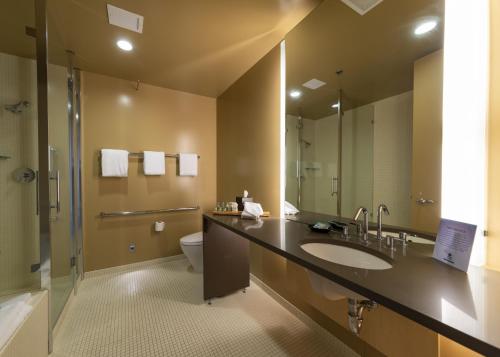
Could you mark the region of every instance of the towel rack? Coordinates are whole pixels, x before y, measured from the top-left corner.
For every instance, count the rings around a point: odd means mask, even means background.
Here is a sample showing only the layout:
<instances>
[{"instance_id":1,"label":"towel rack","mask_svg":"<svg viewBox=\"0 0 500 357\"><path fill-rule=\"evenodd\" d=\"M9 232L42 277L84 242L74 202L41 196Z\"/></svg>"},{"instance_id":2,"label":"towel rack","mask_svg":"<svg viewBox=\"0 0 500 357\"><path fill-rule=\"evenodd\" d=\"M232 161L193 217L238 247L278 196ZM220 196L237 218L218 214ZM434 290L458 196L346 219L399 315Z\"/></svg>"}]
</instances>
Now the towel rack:
<instances>
[{"instance_id":1,"label":"towel rack","mask_svg":"<svg viewBox=\"0 0 500 357\"><path fill-rule=\"evenodd\" d=\"M201 208L198 206L194 207L187 207L167 209L148 210L136 211L123 211L105 212L101 212L100 215L101 218L113 217L126 216L134 216L151 214L164 213L172 213L176 212L193 211L198 210Z\"/></svg>"},{"instance_id":2,"label":"towel rack","mask_svg":"<svg viewBox=\"0 0 500 357\"><path fill-rule=\"evenodd\" d=\"M142 158L144 158L144 153L142 152L129 152L129 157ZM179 154L171 154L165 153L165 157L168 158L179 158ZM99 157L101 157L102 156L100 152L99 153ZM198 160L200 157L200 155L198 155Z\"/></svg>"},{"instance_id":3,"label":"towel rack","mask_svg":"<svg viewBox=\"0 0 500 357\"><path fill-rule=\"evenodd\" d=\"M134 157L143 158L144 156L143 152L129 152L129 157ZM171 154L165 153L165 157L170 158L179 158L179 154ZM198 158L200 158L200 155L198 155Z\"/></svg>"}]
</instances>

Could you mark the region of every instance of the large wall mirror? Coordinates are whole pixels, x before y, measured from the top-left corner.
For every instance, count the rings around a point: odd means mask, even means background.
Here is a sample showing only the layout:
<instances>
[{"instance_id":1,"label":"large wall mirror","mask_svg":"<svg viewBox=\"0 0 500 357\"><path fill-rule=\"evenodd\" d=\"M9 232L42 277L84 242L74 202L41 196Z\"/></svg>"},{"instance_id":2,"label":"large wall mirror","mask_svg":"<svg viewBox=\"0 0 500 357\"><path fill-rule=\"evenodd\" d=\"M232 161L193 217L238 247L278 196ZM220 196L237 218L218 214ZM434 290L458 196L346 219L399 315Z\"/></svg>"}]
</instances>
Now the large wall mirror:
<instances>
[{"instance_id":1,"label":"large wall mirror","mask_svg":"<svg viewBox=\"0 0 500 357\"><path fill-rule=\"evenodd\" d=\"M444 24L444 0L385 0L381 1L325 0L286 37L286 87L287 93L286 116L286 200L302 211L352 218L360 206L368 208L370 221L375 222L378 204L384 203L389 209L390 215L384 217L384 224L429 233L435 233L440 219L443 56Z\"/></svg>"}]
</instances>

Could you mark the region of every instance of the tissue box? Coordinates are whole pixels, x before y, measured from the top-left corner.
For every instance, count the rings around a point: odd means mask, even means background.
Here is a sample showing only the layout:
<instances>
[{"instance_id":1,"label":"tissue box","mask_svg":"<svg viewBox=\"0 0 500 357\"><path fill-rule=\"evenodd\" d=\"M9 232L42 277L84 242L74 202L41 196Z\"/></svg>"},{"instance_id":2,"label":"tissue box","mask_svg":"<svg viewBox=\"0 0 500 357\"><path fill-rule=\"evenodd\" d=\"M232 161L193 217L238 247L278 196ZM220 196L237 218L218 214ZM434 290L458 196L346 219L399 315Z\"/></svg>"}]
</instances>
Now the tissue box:
<instances>
[{"instance_id":1,"label":"tissue box","mask_svg":"<svg viewBox=\"0 0 500 357\"><path fill-rule=\"evenodd\" d=\"M253 202L253 198L251 197L245 197L237 196L236 199L236 201L238 205L238 211L243 211L244 207L244 203L247 202Z\"/></svg>"}]
</instances>

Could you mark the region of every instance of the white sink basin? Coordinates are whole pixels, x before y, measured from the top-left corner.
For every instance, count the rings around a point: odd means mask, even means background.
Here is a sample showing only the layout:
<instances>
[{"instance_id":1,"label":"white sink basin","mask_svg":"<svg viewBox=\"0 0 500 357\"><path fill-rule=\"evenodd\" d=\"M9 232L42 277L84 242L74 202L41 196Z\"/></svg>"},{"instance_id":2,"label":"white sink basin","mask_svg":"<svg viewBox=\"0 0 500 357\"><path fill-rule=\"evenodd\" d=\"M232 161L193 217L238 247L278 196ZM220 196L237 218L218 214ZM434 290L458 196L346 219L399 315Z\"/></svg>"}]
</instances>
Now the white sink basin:
<instances>
[{"instance_id":1,"label":"white sink basin","mask_svg":"<svg viewBox=\"0 0 500 357\"><path fill-rule=\"evenodd\" d=\"M436 243L434 241L416 236L410 235L408 235L407 238L408 242L420 244L424 244L433 245ZM399 238L399 233L383 231L382 234L384 236L391 236ZM369 231L369 234L376 235L377 235L377 231L375 230L371 230L373 231Z\"/></svg>"},{"instance_id":2,"label":"white sink basin","mask_svg":"<svg viewBox=\"0 0 500 357\"><path fill-rule=\"evenodd\" d=\"M301 248L308 253L321 259L346 266L365 269L378 270L391 269L392 265L384 260L366 252L356 249L339 245L326 243L306 243L301 245ZM307 270L310 283L315 292L330 300L338 300L346 298L360 299L362 300L366 298L342 286L319 275L311 271Z\"/></svg>"},{"instance_id":3,"label":"white sink basin","mask_svg":"<svg viewBox=\"0 0 500 357\"><path fill-rule=\"evenodd\" d=\"M374 270L383 270L392 268L392 265L383 259L361 250L339 245L326 243L306 243L301 245L301 248L308 253L321 259L338 264L355 268Z\"/></svg>"}]
</instances>

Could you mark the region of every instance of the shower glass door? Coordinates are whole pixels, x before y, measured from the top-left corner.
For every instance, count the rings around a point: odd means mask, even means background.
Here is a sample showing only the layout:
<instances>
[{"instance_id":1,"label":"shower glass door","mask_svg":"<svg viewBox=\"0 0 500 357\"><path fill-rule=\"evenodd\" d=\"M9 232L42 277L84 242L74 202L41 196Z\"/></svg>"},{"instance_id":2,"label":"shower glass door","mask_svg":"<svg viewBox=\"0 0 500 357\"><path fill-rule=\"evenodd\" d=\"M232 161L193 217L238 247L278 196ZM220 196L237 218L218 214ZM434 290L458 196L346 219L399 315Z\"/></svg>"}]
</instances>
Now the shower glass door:
<instances>
[{"instance_id":1,"label":"shower glass door","mask_svg":"<svg viewBox=\"0 0 500 357\"><path fill-rule=\"evenodd\" d=\"M69 67L68 60L69 56L63 44L59 30L54 23L54 16L51 11L51 5L55 3L47 2L47 51L48 65L47 69L48 101L48 132L49 154L49 184L50 210L51 262L51 295L50 306L52 327L54 327L75 285L76 262L75 245L74 200L75 190L74 186L73 129L73 82L72 71Z\"/></svg>"}]
</instances>

